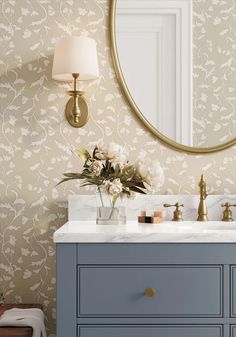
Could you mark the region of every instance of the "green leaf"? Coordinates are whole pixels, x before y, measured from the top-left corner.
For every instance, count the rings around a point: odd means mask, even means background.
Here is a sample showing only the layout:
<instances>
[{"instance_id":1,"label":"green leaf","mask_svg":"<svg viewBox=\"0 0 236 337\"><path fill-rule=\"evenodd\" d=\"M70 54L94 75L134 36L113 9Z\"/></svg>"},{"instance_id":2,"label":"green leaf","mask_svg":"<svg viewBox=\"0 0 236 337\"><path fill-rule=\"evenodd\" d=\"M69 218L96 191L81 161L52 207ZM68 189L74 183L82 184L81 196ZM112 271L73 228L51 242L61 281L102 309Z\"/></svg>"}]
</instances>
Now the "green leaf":
<instances>
[{"instance_id":1,"label":"green leaf","mask_svg":"<svg viewBox=\"0 0 236 337\"><path fill-rule=\"evenodd\" d=\"M141 181L137 182L139 181L134 181L133 184L138 187L145 189L145 186L143 182Z\"/></svg>"},{"instance_id":2,"label":"green leaf","mask_svg":"<svg viewBox=\"0 0 236 337\"><path fill-rule=\"evenodd\" d=\"M85 183L82 183L80 186L82 187L94 185L93 183L89 182Z\"/></svg>"},{"instance_id":3,"label":"green leaf","mask_svg":"<svg viewBox=\"0 0 236 337\"><path fill-rule=\"evenodd\" d=\"M66 177L70 178L74 178L81 179L82 178L81 174L77 173L64 173L63 175Z\"/></svg>"},{"instance_id":4,"label":"green leaf","mask_svg":"<svg viewBox=\"0 0 236 337\"><path fill-rule=\"evenodd\" d=\"M117 164L116 163L114 174L116 177L120 174L120 166Z\"/></svg>"},{"instance_id":5,"label":"green leaf","mask_svg":"<svg viewBox=\"0 0 236 337\"><path fill-rule=\"evenodd\" d=\"M96 157L96 152L98 151L98 147L96 145L93 151L92 157L95 159L99 159Z\"/></svg>"},{"instance_id":6,"label":"green leaf","mask_svg":"<svg viewBox=\"0 0 236 337\"><path fill-rule=\"evenodd\" d=\"M146 194L146 192L135 186L130 186L130 190L131 190L138 193L142 194Z\"/></svg>"},{"instance_id":7,"label":"green leaf","mask_svg":"<svg viewBox=\"0 0 236 337\"><path fill-rule=\"evenodd\" d=\"M85 163L90 157L90 155L88 151L84 148L78 148L80 149L76 149L74 152L76 155L80 157L80 159L84 161Z\"/></svg>"},{"instance_id":8,"label":"green leaf","mask_svg":"<svg viewBox=\"0 0 236 337\"><path fill-rule=\"evenodd\" d=\"M73 180L78 178L65 178L63 179L58 183L55 185L57 186L61 184L70 180Z\"/></svg>"}]
</instances>

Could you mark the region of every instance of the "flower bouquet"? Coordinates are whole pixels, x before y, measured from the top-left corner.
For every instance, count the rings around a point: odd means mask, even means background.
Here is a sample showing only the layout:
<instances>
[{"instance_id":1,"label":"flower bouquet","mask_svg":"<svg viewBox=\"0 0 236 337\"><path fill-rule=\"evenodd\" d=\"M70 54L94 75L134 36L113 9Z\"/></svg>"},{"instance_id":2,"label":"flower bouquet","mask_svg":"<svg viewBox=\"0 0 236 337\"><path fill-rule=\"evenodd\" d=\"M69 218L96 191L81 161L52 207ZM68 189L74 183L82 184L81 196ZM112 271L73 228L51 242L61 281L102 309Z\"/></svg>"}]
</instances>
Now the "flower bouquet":
<instances>
[{"instance_id":1,"label":"flower bouquet","mask_svg":"<svg viewBox=\"0 0 236 337\"><path fill-rule=\"evenodd\" d=\"M128 160L128 154L124 147L114 143L110 143L107 149L96 146L91 153L85 149L79 149L75 150L75 154L79 156L84 161L82 173L64 173L64 177L58 184L68 181L78 179L82 181L81 186L95 185L97 188L97 192L100 200L100 204L97 210L97 224L124 224L126 220L124 207L116 207L117 199L124 200L124 197L132 198L135 193L145 194L149 191L157 190L163 182L164 178L163 172L158 161L152 162L146 159L143 161L138 161L134 164L130 164Z\"/></svg>"}]
</instances>

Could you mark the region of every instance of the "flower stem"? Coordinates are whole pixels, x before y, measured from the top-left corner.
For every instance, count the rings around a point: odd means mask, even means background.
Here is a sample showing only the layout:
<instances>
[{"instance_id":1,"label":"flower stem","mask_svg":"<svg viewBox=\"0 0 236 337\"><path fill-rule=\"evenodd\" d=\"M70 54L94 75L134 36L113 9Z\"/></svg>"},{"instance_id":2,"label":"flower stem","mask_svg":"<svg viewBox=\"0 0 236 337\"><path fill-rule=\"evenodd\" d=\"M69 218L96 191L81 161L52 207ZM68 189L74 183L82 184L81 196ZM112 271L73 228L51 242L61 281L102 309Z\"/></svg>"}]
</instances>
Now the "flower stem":
<instances>
[{"instance_id":1,"label":"flower stem","mask_svg":"<svg viewBox=\"0 0 236 337\"><path fill-rule=\"evenodd\" d=\"M115 210L114 204L111 208L111 212L109 218L110 219L111 219Z\"/></svg>"},{"instance_id":2,"label":"flower stem","mask_svg":"<svg viewBox=\"0 0 236 337\"><path fill-rule=\"evenodd\" d=\"M115 210L115 202L117 201L115 201L111 199L110 198L111 206L111 212L109 218L110 219L111 219L113 214Z\"/></svg>"},{"instance_id":3,"label":"flower stem","mask_svg":"<svg viewBox=\"0 0 236 337\"><path fill-rule=\"evenodd\" d=\"M98 189L100 197L102 207L104 207L104 204L101 191L99 186Z\"/></svg>"}]
</instances>

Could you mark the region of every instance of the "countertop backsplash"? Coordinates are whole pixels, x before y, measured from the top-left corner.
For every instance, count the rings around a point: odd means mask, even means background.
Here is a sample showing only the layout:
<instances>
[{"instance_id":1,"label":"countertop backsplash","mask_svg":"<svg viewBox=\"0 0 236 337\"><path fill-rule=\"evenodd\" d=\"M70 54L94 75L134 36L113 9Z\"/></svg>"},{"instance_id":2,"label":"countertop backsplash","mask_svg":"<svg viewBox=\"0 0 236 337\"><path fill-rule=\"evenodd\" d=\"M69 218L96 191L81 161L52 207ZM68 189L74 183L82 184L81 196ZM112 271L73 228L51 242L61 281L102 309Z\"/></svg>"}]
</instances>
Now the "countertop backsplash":
<instances>
[{"instance_id":1,"label":"countertop backsplash","mask_svg":"<svg viewBox=\"0 0 236 337\"><path fill-rule=\"evenodd\" d=\"M126 207L126 219L132 221L137 220L138 215L140 215L141 210L164 210L166 214L165 220L170 221L172 220L173 214L175 207L169 208L163 208L164 203L174 204L177 202L183 203L184 207L181 209L183 213L183 221L193 221L197 220L199 199L199 195L136 195L135 199L123 199L122 205ZM95 195L70 195L68 202L68 221L96 220L96 206L98 202ZM236 202L236 195L209 195L206 200L209 221L221 221L222 219L224 209L220 206L227 202L232 204ZM232 207L233 218L236 220L236 208Z\"/></svg>"}]
</instances>

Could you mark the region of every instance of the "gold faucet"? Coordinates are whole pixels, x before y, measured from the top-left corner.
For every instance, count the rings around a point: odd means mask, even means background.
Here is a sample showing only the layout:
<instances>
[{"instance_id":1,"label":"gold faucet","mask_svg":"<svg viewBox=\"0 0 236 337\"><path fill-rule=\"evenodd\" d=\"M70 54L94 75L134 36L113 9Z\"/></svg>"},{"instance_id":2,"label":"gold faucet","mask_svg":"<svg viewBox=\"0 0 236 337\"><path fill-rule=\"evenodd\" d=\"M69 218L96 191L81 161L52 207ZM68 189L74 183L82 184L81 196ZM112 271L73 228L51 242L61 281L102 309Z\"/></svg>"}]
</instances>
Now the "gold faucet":
<instances>
[{"instance_id":1,"label":"gold faucet","mask_svg":"<svg viewBox=\"0 0 236 337\"><path fill-rule=\"evenodd\" d=\"M205 201L207 196L208 196L206 187L206 183L204 179L204 178L202 173L201 178L199 183L200 193L200 200L198 210L198 216L197 221L208 221L208 216L206 203Z\"/></svg>"},{"instance_id":2,"label":"gold faucet","mask_svg":"<svg viewBox=\"0 0 236 337\"><path fill-rule=\"evenodd\" d=\"M173 217L172 221L183 221L182 214L182 210L181 212L180 207L184 207L184 205L179 203L178 201L177 203L173 204L175 205L167 204L166 203L162 205L165 207L176 207L175 211L173 213Z\"/></svg>"},{"instance_id":3,"label":"gold faucet","mask_svg":"<svg viewBox=\"0 0 236 337\"><path fill-rule=\"evenodd\" d=\"M225 207L225 209L223 213L223 216L222 221L224 221L228 222L233 221L232 215L232 211L231 211L230 207L236 207L236 205L234 204L229 204L227 201L226 203L221 205L223 207Z\"/></svg>"}]
</instances>

